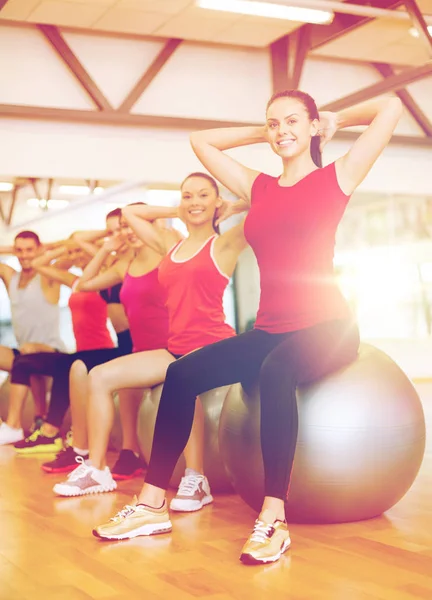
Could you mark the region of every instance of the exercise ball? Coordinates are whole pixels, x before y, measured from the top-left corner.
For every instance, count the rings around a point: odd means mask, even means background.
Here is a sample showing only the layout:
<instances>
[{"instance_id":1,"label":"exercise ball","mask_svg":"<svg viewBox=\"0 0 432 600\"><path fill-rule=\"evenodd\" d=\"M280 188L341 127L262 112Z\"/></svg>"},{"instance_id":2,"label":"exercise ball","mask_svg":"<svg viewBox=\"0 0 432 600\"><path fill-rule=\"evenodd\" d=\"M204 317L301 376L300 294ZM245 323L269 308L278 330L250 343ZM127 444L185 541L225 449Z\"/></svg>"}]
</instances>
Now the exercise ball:
<instances>
[{"instance_id":1,"label":"exercise ball","mask_svg":"<svg viewBox=\"0 0 432 600\"><path fill-rule=\"evenodd\" d=\"M422 406L416 390L408 378L393 360L381 351L369 345L361 344L357 360L319 381L298 388L299 432L289 494L286 504L286 516L290 522L317 523L339 523L373 518L388 510L404 496L414 481L421 465L425 447L425 422ZM250 506L259 512L264 496L264 481L260 437L260 404L257 386L247 394L239 384L231 387L221 414L219 438L224 464L234 488Z\"/></svg>"},{"instance_id":2,"label":"exercise ball","mask_svg":"<svg viewBox=\"0 0 432 600\"><path fill-rule=\"evenodd\" d=\"M223 404L229 390L229 385L205 393L200 396L203 408L205 433L204 434L204 469L210 485L212 492L226 493L233 491L220 457L218 435L219 419ZM153 388L150 394L143 399L138 420L138 432L142 453L147 463L149 462L153 440L154 430L163 384ZM185 471L185 462L182 454L177 464L170 483L172 487L177 488Z\"/></svg>"}]
</instances>

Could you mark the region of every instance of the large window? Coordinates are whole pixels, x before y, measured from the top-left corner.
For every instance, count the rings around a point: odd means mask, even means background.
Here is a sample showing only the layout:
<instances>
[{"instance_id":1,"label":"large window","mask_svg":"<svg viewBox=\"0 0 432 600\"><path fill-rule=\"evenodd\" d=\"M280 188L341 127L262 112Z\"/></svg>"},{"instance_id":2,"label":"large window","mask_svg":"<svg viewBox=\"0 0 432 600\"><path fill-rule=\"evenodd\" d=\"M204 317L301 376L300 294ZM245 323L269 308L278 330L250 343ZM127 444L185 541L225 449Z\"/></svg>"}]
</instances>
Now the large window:
<instances>
[{"instance_id":1,"label":"large window","mask_svg":"<svg viewBox=\"0 0 432 600\"><path fill-rule=\"evenodd\" d=\"M358 193L351 201L339 229L336 250L335 264L343 291L355 310L360 325L362 336L368 338L413 338L431 335L432 273L432 198L391 195L387 196Z\"/></svg>"}]
</instances>

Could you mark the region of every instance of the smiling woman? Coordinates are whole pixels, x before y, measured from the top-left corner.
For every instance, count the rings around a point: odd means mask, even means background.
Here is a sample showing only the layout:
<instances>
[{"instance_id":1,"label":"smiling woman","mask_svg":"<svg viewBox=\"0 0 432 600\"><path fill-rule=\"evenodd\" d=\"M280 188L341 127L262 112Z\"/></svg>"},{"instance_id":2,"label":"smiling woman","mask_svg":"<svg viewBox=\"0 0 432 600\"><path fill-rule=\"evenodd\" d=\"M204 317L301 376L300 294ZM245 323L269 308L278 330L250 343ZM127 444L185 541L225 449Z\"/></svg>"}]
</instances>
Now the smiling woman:
<instances>
[{"instance_id":1,"label":"smiling woman","mask_svg":"<svg viewBox=\"0 0 432 600\"><path fill-rule=\"evenodd\" d=\"M317 167L322 167L322 160L320 144L319 113L315 102L311 96L298 90L288 90L273 95L267 106L267 118L268 140L273 150L282 157L289 157L304 151L310 144L310 153L313 161ZM282 99L293 99L292 110L288 110L287 103Z\"/></svg>"}]
</instances>

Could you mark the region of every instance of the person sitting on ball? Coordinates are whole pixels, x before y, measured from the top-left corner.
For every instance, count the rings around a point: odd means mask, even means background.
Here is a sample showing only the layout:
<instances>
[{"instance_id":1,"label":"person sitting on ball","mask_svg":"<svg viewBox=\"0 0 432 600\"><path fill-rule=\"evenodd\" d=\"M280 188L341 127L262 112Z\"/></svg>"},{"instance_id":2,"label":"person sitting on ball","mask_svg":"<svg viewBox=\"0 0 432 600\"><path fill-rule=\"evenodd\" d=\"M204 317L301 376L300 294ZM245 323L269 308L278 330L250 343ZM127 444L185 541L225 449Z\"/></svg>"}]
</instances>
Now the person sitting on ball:
<instances>
[{"instance_id":1,"label":"person sitting on ball","mask_svg":"<svg viewBox=\"0 0 432 600\"><path fill-rule=\"evenodd\" d=\"M235 336L235 330L224 321L223 296L241 251L246 247L242 222L218 236L215 220L218 208L223 205L216 180L203 173L192 173L181 184L181 206L172 208L143 205L129 205L123 209L123 217L144 246L145 252L153 257L153 267L149 273L140 276L133 261L125 275L121 296L126 307L136 350L134 354L111 361L90 371L88 417L90 460L76 469L67 480L54 486L54 493L64 496L113 491L117 486L106 463L109 434L114 421L113 392L127 388L148 388L163 383L168 366L182 356L214 342ZM199 510L213 501L203 464L204 418L199 406L195 416L193 431L185 451L186 471L176 495L171 504L171 509L185 512ZM158 337L151 349L140 342L138 334L147 341L151 324L141 327L145 318L144 301L137 296L137 288L141 287L147 301L155 292L149 289L148 279L159 282L161 296L165 298L168 321L168 339L162 344ZM174 228L160 227L156 220L180 217L187 226L189 236L184 240ZM114 274L108 271L89 282L91 288L114 281ZM110 535L121 539L129 536L128 524L122 522L118 531L110 527ZM100 528L99 537L105 537L104 530ZM238 207L245 209L245 202L239 202ZM152 322L158 324L156 315Z\"/></svg>"},{"instance_id":2,"label":"person sitting on ball","mask_svg":"<svg viewBox=\"0 0 432 600\"><path fill-rule=\"evenodd\" d=\"M230 190L251 204L245 223L245 235L256 256L260 272L261 293L259 309L254 329L243 334L208 346L182 358L169 366L159 407L150 462L139 504L119 514L115 521L96 529L95 534L106 537L122 527L138 535L172 530L165 495L172 473L191 431L196 397L208 390L242 381L253 373L258 374L261 400L261 440L265 478L265 497L261 512L239 558L245 563L258 564L276 561L291 544L284 509L294 457L298 427L296 386L320 378L354 360L358 352L359 334L348 306L336 283L333 268L335 234L351 194L363 180L389 141L402 113L401 101L396 98L387 98L337 113L319 113L314 100L307 94L297 90L288 90L274 95L267 105L266 126L226 128L191 133L192 147L204 166ZM267 141L272 149L283 161L282 176L273 177L245 167L223 152L227 149ZM345 155L322 169L321 148L342 127L369 125Z\"/></svg>"}]
</instances>

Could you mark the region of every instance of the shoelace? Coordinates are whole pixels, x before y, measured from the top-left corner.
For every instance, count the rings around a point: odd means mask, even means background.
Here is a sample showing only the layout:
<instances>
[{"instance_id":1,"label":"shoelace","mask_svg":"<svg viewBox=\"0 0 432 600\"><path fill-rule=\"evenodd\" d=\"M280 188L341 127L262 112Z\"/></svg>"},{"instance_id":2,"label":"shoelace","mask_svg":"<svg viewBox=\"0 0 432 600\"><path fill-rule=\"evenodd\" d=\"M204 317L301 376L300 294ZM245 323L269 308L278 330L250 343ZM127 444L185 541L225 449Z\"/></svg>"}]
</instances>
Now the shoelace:
<instances>
[{"instance_id":1,"label":"shoelace","mask_svg":"<svg viewBox=\"0 0 432 600\"><path fill-rule=\"evenodd\" d=\"M80 463L78 467L73 470L69 475L68 477L68 481L75 481L80 478L84 476L89 472L91 471L91 467L85 464L85 460L82 456L77 456L75 460L76 460L77 463Z\"/></svg>"},{"instance_id":2,"label":"shoelace","mask_svg":"<svg viewBox=\"0 0 432 600\"><path fill-rule=\"evenodd\" d=\"M134 513L136 509L136 507L129 505L125 505L114 517L109 520L112 521L116 521L121 520Z\"/></svg>"},{"instance_id":3,"label":"shoelace","mask_svg":"<svg viewBox=\"0 0 432 600\"><path fill-rule=\"evenodd\" d=\"M189 476L184 476L181 480L178 491L178 495L192 496L197 488L199 483L203 480L203 476L191 475L187 475Z\"/></svg>"},{"instance_id":4,"label":"shoelace","mask_svg":"<svg viewBox=\"0 0 432 600\"><path fill-rule=\"evenodd\" d=\"M256 521L253 532L250 538L250 542L251 541L262 543L266 541L271 535L274 531L274 525L264 523L260 521Z\"/></svg>"}]
</instances>

